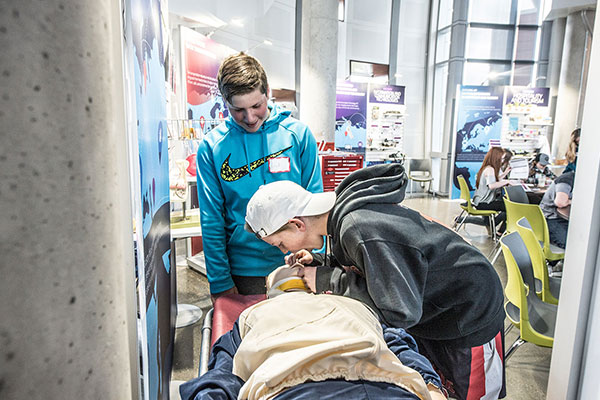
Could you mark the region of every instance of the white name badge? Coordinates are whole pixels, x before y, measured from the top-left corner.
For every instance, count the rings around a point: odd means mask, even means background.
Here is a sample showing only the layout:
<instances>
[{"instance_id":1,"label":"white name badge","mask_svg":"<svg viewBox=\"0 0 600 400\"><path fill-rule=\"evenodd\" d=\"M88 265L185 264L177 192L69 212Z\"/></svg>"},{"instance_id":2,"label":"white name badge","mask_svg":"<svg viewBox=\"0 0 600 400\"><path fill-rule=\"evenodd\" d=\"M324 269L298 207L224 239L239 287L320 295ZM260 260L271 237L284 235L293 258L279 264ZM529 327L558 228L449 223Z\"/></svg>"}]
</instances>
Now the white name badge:
<instances>
[{"instance_id":1,"label":"white name badge","mask_svg":"<svg viewBox=\"0 0 600 400\"><path fill-rule=\"evenodd\" d=\"M273 173L277 173L290 172L290 158L288 157L278 157L269 160L269 172Z\"/></svg>"}]
</instances>

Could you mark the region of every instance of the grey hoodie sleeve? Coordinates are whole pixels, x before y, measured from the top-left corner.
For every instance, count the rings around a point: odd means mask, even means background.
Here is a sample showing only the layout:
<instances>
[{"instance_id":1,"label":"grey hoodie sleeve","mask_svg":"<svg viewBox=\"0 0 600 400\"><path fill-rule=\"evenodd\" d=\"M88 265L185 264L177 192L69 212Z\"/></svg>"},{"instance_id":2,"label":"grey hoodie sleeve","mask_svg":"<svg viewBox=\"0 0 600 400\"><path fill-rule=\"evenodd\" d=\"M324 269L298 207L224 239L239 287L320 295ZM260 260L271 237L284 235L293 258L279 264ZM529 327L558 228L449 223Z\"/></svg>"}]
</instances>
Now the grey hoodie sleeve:
<instances>
[{"instance_id":1,"label":"grey hoodie sleeve","mask_svg":"<svg viewBox=\"0 0 600 400\"><path fill-rule=\"evenodd\" d=\"M376 311L384 322L394 327L409 328L418 323L421 318L423 307L423 295L427 273L427 261L419 250L399 243L390 238L363 239L351 216L344 224L340 237L345 258L352 261L356 269L348 268L317 268L317 292L327 291L354 298L368 305Z\"/></svg>"}]
</instances>

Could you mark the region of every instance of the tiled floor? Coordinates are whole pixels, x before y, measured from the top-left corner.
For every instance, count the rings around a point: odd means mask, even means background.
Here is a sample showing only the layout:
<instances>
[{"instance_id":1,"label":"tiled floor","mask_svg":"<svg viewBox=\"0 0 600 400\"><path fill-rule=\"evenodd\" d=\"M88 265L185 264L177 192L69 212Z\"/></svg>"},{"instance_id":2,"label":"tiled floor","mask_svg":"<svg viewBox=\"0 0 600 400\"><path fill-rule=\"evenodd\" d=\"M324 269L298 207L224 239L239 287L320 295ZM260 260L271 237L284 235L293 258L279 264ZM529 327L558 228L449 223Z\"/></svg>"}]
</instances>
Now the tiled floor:
<instances>
[{"instance_id":1,"label":"tiled floor","mask_svg":"<svg viewBox=\"0 0 600 400\"><path fill-rule=\"evenodd\" d=\"M551 357L551 349L539 347L535 345L526 343L517 350L509 360L506 366L507 392L507 399L514 400L537 400L545 398ZM202 321L192 326L177 329L175 341L174 367L172 376L172 380L183 381L197 377ZM184 259L179 260L177 270L178 303L188 303L201 307L205 315L211 306L207 282L205 277L183 265ZM458 202L421 195L414 195L404 200L403 204L439 220L451 226L454 218L460 211ZM487 255L493 251L493 245L484 227L468 223L460 232L463 237ZM506 270L503 257L500 256L494 266L503 284L506 284ZM507 348L513 343L518 334L518 329L513 329L506 335L506 344ZM177 254L185 254L185 250L177 248ZM185 242L181 241L180 247Z\"/></svg>"}]
</instances>

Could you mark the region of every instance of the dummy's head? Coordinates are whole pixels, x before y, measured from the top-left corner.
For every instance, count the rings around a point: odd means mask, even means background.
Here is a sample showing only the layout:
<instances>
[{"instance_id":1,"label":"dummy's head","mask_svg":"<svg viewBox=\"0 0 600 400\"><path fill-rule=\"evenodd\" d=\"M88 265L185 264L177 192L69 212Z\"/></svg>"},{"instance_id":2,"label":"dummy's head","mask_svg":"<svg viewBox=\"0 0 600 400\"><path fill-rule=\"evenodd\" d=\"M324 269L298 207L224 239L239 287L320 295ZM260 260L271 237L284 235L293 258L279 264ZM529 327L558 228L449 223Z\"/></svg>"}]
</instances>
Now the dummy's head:
<instances>
[{"instance_id":1,"label":"dummy's head","mask_svg":"<svg viewBox=\"0 0 600 400\"><path fill-rule=\"evenodd\" d=\"M322 231L323 221L326 215L334 206L336 198L335 192L312 193L292 181L276 181L260 187L248 202L246 216L246 230L268 243L279 248L283 253L294 252L303 249L314 249L323 247L323 236L327 233Z\"/></svg>"},{"instance_id":2,"label":"dummy's head","mask_svg":"<svg viewBox=\"0 0 600 400\"><path fill-rule=\"evenodd\" d=\"M302 278L303 276L303 266L300 264L296 264L292 266L284 265L278 268L266 277L267 298L272 298L282 293L299 291L310 292L310 291L306 286Z\"/></svg>"}]
</instances>

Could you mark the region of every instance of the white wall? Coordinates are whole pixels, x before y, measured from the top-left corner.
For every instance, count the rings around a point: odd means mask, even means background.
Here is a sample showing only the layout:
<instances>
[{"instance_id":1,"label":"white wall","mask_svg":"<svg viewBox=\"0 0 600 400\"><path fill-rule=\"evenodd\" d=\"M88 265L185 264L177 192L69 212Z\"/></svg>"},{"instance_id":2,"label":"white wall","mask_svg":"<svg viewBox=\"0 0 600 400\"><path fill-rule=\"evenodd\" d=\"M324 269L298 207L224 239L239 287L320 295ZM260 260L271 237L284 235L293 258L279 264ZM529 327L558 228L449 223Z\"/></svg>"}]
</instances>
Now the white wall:
<instances>
[{"instance_id":1,"label":"white wall","mask_svg":"<svg viewBox=\"0 0 600 400\"><path fill-rule=\"evenodd\" d=\"M346 14L344 22L339 22L338 51L338 67L337 74L338 80L342 80L349 76L349 61L353 60L384 64L389 64L390 21L391 17L391 0L346 0Z\"/></svg>"},{"instance_id":2,"label":"white wall","mask_svg":"<svg viewBox=\"0 0 600 400\"><path fill-rule=\"evenodd\" d=\"M429 14L429 0L402 0L400 12L397 59L397 71L398 75L391 83L406 86L406 108L407 116L405 120L405 136L404 145L406 157L420 158L429 156L425 152L425 126L424 122L425 114L425 86L427 71L427 49Z\"/></svg>"},{"instance_id":3,"label":"white wall","mask_svg":"<svg viewBox=\"0 0 600 400\"><path fill-rule=\"evenodd\" d=\"M296 0L276 0L267 8L265 13L254 16L246 16L243 21L243 26L237 26L233 24L226 25L222 28L216 30L211 39L219 43L230 47L238 51L245 51L252 49L248 53L256 57L263 65L267 73L271 88L295 89L295 14ZM202 33L207 33L214 29L208 26L204 27L200 24L191 22L183 23L188 26L196 26L198 31ZM272 45L262 44L265 39L271 41ZM185 14L185 10L177 9L180 14ZM232 9L231 17L235 16ZM228 19L221 14L222 19Z\"/></svg>"}]
</instances>

